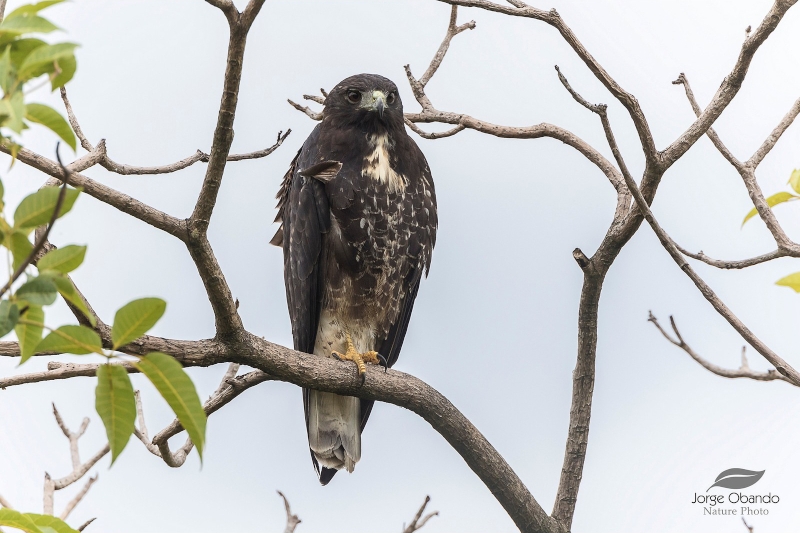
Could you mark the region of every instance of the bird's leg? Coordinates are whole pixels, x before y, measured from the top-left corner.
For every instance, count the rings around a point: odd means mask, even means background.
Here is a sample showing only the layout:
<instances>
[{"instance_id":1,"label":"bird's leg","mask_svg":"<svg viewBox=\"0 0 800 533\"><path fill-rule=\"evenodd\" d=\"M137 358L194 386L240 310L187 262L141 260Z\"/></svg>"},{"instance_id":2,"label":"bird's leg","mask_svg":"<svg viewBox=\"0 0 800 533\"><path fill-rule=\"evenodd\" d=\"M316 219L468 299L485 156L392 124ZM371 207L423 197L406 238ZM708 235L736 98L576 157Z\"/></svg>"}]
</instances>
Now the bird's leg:
<instances>
[{"instance_id":1,"label":"bird's leg","mask_svg":"<svg viewBox=\"0 0 800 533\"><path fill-rule=\"evenodd\" d=\"M356 349L349 333L345 331L346 341L346 351L344 354L337 351L332 351L331 355L339 360L346 361L352 361L356 363L358 370L358 375L364 383L366 368L366 363L377 364L381 364L388 369L387 359L375 351L370 351L359 353Z\"/></svg>"}]
</instances>

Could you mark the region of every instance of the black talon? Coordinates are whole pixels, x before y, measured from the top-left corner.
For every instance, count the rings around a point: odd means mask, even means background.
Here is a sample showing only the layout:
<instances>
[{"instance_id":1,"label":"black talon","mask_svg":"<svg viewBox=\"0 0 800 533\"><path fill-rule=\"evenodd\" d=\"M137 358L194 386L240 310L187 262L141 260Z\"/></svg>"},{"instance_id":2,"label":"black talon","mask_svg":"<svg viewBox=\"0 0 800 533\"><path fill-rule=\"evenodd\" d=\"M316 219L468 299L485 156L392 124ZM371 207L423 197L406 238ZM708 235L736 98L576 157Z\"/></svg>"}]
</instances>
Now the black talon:
<instances>
[{"instance_id":1,"label":"black talon","mask_svg":"<svg viewBox=\"0 0 800 533\"><path fill-rule=\"evenodd\" d=\"M361 380L361 386L364 386L366 377L366 372L362 374L360 374Z\"/></svg>"},{"instance_id":2,"label":"black talon","mask_svg":"<svg viewBox=\"0 0 800 533\"><path fill-rule=\"evenodd\" d=\"M382 355L378 353L377 356L380 361L382 364L383 367L384 365L385 372L388 372L388 360Z\"/></svg>"},{"instance_id":3,"label":"black talon","mask_svg":"<svg viewBox=\"0 0 800 533\"><path fill-rule=\"evenodd\" d=\"M343 361L336 352L331 352L331 356L335 358L338 361Z\"/></svg>"}]
</instances>

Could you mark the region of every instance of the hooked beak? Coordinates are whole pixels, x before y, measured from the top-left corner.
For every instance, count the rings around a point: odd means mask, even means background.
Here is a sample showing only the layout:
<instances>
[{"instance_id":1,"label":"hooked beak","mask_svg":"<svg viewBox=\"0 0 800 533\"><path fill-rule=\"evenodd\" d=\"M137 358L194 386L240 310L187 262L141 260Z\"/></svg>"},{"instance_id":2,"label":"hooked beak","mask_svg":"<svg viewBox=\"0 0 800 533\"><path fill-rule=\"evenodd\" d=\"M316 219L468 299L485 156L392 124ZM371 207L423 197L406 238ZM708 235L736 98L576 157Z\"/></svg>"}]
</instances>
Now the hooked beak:
<instances>
[{"instance_id":1,"label":"hooked beak","mask_svg":"<svg viewBox=\"0 0 800 533\"><path fill-rule=\"evenodd\" d=\"M378 111L379 118L383 118L385 107L386 95L381 91L373 91L374 105L374 109Z\"/></svg>"}]
</instances>

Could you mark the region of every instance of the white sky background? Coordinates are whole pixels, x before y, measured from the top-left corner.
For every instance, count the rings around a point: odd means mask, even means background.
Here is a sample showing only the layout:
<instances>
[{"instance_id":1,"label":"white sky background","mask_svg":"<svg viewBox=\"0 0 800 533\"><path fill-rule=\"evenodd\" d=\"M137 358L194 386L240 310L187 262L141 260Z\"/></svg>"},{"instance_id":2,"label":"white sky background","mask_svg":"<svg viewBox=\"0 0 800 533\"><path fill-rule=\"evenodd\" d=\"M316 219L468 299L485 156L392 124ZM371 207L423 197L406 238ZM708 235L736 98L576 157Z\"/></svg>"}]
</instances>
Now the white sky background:
<instances>
[{"instance_id":1,"label":"white sky background","mask_svg":"<svg viewBox=\"0 0 800 533\"><path fill-rule=\"evenodd\" d=\"M440 230L430 277L423 283L398 369L417 375L448 396L500 451L548 513L552 508L563 458L576 347L577 306L582 276L570 253L577 247L592 255L614 213L614 193L604 176L575 151L553 140L502 140L467 131L449 139L419 142L433 170L440 210ZM705 301L661 247L649 227L643 226L610 269L601 300L596 386L588 452L573 531L743 532L739 517L707 517L689 501L727 467L767 470L756 488L782 497L769 516L751 518L759 533L788 530L800 522L798 390L786 384L719 379L664 340L646 320L649 308L665 323L674 314L687 341L701 354L726 367L738 367L742 341ZM202 469L195 453L182 469L170 469L133 440L111 470L108 457L99 464L100 479L70 519L74 525L98 516L90 531L144 532L281 531L286 519L276 489L284 491L303 521L297 532L400 531L428 493L441 514L424 528L429 532L515 531L514 523L458 455L419 416L392 405L377 405L365 433L363 458L353 475L339 474L328 487L320 487L310 465L299 389L285 383L262 383L210 418L207 453ZM404 79L404 63L421 76L444 35L450 7L431 0L297 1L266 4L249 37L236 123L235 153L272 145L278 130L294 130L284 146L267 159L229 164L211 227L211 239L249 330L284 345L292 345L283 287L281 251L267 244L274 231L274 196L287 165L315 123L285 104L358 72L381 73L397 82L407 111L419 109ZM92 143L106 137L110 156L123 164L154 165L174 162L210 145L222 86L227 29L223 14L199 0L82 0L48 10L47 15L80 44L78 76L67 87L82 126ZM747 25L757 26L770 6L768 1L556 1L536 7L557 9L594 56L641 103L661 149L688 127L693 117L682 89L669 83L685 71L703 107L735 62ZM609 103L611 120L630 167L638 173L643 165L631 120L552 29L543 23L462 9L459 21L477 20L477 29L458 36L427 91L435 106L500 124L525 125L548 122L570 129L610 157L598 119L575 103L557 81L556 63L588 101ZM168 311L153 333L175 338L211 338L214 322L202 285L184 247L176 240L86 196L52 232L55 244L88 243L90 253L74 279L106 322L130 299L153 295L167 299ZM93 419L81 449L87 458L105 442L102 424L94 412L94 381L78 379L16 387L0 392L0 492L19 509L40 511L43 471L59 477L69 470L68 446L50 414L51 400L74 429L85 415ZM751 205L738 175L704 137L665 177L654 205L655 216L681 245L722 258L745 258L775 248L759 219L739 227ZM800 95L800 8L794 8L758 53L742 90L715 126L733 153L746 160ZM738 272L721 272L699 264L698 272L762 339L796 366L799 295L772 283L800 266L786 259ZM206 166L198 164L175 175L123 178L95 167L85 174L179 217L189 216ZM799 127L794 125L760 167L759 181L767 195L781 190L798 160ZM11 205L42 184L43 175L20 164L2 174ZM151 433L171 420L168 408L139 376ZM224 368L189 370L204 397L215 388ZM55 137L35 126L24 138L25 145L50 156ZM791 204L775 210L789 234L799 239L800 210ZM17 370L14 360L0 361L1 375L44 368L39 358ZM47 319L54 325L75 321L63 307ZM766 370L767 364L753 351L750 366ZM77 489L55 499L59 511ZM39 98L60 108L60 101L42 91Z\"/></svg>"}]
</instances>

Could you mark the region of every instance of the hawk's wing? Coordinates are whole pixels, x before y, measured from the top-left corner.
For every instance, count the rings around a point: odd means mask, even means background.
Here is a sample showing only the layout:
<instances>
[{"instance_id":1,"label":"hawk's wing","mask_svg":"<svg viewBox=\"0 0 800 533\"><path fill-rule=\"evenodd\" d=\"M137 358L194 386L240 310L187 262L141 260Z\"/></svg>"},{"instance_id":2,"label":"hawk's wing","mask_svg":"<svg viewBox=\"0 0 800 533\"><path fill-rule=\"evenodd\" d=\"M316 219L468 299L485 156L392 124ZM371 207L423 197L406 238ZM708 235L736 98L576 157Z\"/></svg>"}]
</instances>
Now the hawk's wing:
<instances>
[{"instance_id":1,"label":"hawk's wing","mask_svg":"<svg viewBox=\"0 0 800 533\"><path fill-rule=\"evenodd\" d=\"M330 229L330 207L323 183L317 179L300 175L304 163L313 159L317 130L315 130L293 160L289 170L284 177L278 196L278 214L275 220L283 223L270 243L284 248L284 275L289 313L292 326L294 349L306 353L313 353L319 321L323 284L321 263L324 252L324 234ZM303 388L304 412L308 429L308 389ZM312 450L311 457L315 468L320 476L320 469Z\"/></svg>"},{"instance_id":2,"label":"hawk's wing","mask_svg":"<svg viewBox=\"0 0 800 533\"><path fill-rule=\"evenodd\" d=\"M330 229L330 208L323 183L315 179L301 175L302 164L310 159L308 145L313 145L314 134L297 154L284 178L278 194L278 214L275 220L283 223L270 243L284 247L284 276L295 350L313 354L318 324L323 286L322 281L321 263L323 255L324 235Z\"/></svg>"}]
</instances>

